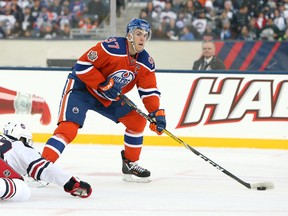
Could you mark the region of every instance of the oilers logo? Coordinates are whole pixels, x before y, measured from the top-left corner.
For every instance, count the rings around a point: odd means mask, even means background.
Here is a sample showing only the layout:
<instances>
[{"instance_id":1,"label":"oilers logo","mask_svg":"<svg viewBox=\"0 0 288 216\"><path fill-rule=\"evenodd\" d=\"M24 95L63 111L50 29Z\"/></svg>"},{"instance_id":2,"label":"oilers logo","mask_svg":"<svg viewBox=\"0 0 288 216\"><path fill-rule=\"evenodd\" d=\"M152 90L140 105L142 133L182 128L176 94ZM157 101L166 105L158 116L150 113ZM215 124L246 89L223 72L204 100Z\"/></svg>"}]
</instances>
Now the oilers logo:
<instances>
[{"instance_id":1,"label":"oilers logo","mask_svg":"<svg viewBox=\"0 0 288 216\"><path fill-rule=\"evenodd\" d=\"M120 84L121 88L125 87L128 84L135 79L135 74L134 76L133 72L125 70L119 70L111 74L108 78L113 78L114 82L116 82Z\"/></svg>"}]
</instances>

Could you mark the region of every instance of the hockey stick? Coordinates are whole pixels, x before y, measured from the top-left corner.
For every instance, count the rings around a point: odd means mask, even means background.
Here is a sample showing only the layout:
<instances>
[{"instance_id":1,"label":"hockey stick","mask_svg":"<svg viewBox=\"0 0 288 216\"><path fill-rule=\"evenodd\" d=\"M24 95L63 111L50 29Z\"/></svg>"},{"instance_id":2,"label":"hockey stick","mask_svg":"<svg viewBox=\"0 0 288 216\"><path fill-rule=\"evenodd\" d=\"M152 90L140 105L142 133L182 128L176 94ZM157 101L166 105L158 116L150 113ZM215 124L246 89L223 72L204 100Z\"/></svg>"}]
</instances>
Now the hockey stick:
<instances>
[{"instance_id":1,"label":"hockey stick","mask_svg":"<svg viewBox=\"0 0 288 216\"><path fill-rule=\"evenodd\" d=\"M189 150L207 162L220 171L224 173L238 182L244 186L249 189L255 189L260 190L273 189L275 185L271 182L266 182L250 184L242 180L227 170L210 159L183 141L179 138L174 135L166 129L163 129L164 133L179 143L183 145ZM139 109L127 96L123 95L119 95L119 97L125 101L128 106L129 106L151 123L155 121L146 114Z\"/></svg>"}]
</instances>

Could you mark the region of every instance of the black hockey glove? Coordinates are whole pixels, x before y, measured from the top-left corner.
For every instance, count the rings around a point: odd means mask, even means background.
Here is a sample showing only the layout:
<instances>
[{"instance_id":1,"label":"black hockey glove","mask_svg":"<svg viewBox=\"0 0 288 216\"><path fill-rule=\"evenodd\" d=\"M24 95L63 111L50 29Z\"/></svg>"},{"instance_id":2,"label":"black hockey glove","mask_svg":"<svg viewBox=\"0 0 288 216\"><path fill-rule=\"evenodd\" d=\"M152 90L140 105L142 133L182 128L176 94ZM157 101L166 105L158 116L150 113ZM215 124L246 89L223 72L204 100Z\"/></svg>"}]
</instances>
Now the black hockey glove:
<instances>
[{"instance_id":1,"label":"black hockey glove","mask_svg":"<svg viewBox=\"0 0 288 216\"><path fill-rule=\"evenodd\" d=\"M64 191L71 194L73 196L77 196L82 198L86 198L90 196L92 192L92 188L91 187L88 183L81 181L78 178L72 177L71 178L64 186Z\"/></svg>"}]
</instances>

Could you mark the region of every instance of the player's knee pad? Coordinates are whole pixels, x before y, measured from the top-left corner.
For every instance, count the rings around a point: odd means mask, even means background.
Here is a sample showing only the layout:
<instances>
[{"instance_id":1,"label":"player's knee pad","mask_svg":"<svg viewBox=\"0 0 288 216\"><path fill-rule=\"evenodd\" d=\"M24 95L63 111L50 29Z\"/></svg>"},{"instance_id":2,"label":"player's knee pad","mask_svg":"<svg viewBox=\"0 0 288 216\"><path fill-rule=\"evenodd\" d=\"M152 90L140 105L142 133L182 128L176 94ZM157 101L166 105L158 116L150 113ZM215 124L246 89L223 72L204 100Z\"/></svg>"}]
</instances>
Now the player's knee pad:
<instances>
[{"instance_id":1,"label":"player's knee pad","mask_svg":"<svg viewBox=\"0 0 288 216\"><path fill-rule=\"evenodd\" d=\"M135 133L142 133L144 131L147 121L146 119L134 110L133 110L125 116L119 119L119 121L125 125L128 131Z\"/></svg>"},{"instance_id":2,"label":"player's knee pad","mask_svg":"<svg viewBox=\"0 0 288 216\"><path fill-rule=\"evenodd\" d=\"M75 138L77 134L79 126L79 125L73 122L60 122L60 123L54 132L54 135L59 137L63 139L68 143L72 142Z\"/></svg>"}]
</instances>

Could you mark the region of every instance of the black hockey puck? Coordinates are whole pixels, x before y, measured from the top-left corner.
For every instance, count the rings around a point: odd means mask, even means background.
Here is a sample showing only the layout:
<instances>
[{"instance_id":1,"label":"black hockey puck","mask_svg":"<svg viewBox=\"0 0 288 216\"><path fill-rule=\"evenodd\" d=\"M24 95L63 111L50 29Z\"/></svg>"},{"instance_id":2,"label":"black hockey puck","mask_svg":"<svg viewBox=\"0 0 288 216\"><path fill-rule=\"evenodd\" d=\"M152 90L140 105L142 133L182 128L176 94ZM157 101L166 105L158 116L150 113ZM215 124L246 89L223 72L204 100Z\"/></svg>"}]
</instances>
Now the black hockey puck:
<instances>
[{"instance_id":1,"label":"black hockey puck","mask_svg":"<svg viewBox=\"0 0 288 216\"><path fill-rule=\"evenodd\" d=\"M266 190L266 187L257 187L257 190Z\"/></svg>"}]
</instances>

